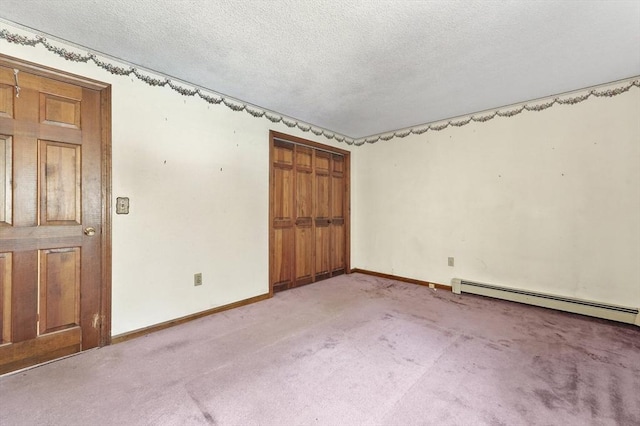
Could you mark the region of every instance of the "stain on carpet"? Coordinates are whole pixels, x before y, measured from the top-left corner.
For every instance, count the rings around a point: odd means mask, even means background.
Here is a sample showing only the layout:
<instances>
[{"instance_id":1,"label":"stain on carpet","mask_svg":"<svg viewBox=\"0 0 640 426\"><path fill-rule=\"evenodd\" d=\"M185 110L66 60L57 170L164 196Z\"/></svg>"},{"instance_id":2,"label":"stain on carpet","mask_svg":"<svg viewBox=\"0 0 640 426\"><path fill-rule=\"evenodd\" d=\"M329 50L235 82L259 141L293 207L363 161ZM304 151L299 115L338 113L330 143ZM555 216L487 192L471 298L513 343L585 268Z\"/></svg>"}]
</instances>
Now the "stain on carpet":
<instances>
[{"instance_id":1,"label":"stain on carpet","mask_svg":"<svg viewBox=\"0 0 640 426\"><path fill-rule=\"evenodd\" d=\"M558 409L562 400L555 395L547 389L535 389L534 393L538 399L542 402L547 409L552 410Z\"/></svg>"},{"instance_id":2,"label":"stain on carpet","mask_svg":"<svg viewBox=\"0 0 640 426\"><path fill-rule=\"evenodd\" d=\"M211 425L215 425L217 424L213 415L206 410L206 408L201 402L192 392L188 391L187 393L196 405L202 414L207 423Z\"/></svg>"},{"instance_id":3,"label":"stain on carpet","mask_svg":"<svg viewBox=\"0 0 640 426\"><path fill-rule=\"evenodd\" d=\"M381 335L378 339L380 341L386 343L387 347L393 350L397 349L396 348L395 344L397 343L394 341L390 341L385 335Z\"/></svg>"},{"instance_id":4,"label":"stain on carpet","mask_svg":"<svg viewBox=\"0 0 640 426\"><path fill-rule=\"evenodd\" d=\"M597 418L600 414L600 405L596 394L593 389L597 389L595 385L595 378L593 373L589 373L587 377L583 380L586 382L586 389L587 395L583 399L583 404L588 408L592 418Z\"/></svg>"},{"instance_id":5,"label":"stain on carpet","mask_svg":"<svg viewBox=\"0 0 640 426\"><path fill-rule=\"evenodd\" d=\"M328 337L325 341L323 345L323 348L328 349L332 349L336 347L339 343L339 341L331 337Z\"/></svg>"},{"instance_id":6,"label":"stain on carpet","mask_svg":"<svg viewBox=\"0 0 640 426\"><path fill-rule=\"evenodd\" d=\"M292 355L293 358L297 359L301 359L309 356L313 354L313 353L312 349L306 349L305 351L299 352L294 352Z\"/></svg>"},{"instance_id":7,"label":"stain on carpet","mask_svg":"<svg viewBox=\"0 0 640 426\"><path fill-rule=\"evenodd\" d=\"M639 420L637 416L633 416L632 413L628 412L623 400L620 387L620 379L614 375L610 377L609 386L609 397L613 414L617 424L622 425L627 425L638 424ZM631 417L636 417L635 419Z\"/></svg>"},{"instance_id":8,"label":"stain on carpet","mask_svg":"<svg viewBox=\"0 0 640 426\"><path fill-rule=\"evenodd\" d=\"M162 354L167 351L172 352L179 350L188 345L191 342L187 340L181 340L166 344L154 349L151 353L151 355Z\"/></svg>"}]
</instances>

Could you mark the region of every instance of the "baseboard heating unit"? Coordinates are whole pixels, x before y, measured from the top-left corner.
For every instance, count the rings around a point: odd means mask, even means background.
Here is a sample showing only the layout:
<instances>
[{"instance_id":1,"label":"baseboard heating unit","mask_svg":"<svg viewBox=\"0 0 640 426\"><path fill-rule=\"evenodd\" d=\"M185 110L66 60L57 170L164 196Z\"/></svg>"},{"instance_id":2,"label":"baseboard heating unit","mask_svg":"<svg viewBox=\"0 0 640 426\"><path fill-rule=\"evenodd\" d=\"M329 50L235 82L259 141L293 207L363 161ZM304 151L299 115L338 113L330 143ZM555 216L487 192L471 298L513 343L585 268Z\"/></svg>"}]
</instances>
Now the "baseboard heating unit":
<instances>
[{"instance_id":1,"label":"baseboard heating unit","mask_svg":"<svg viewBox=\"0 0 640 426\"><path fill-rule=\"evenodd\" d=\"M470 281L454 278L452 282L452 291L457 294L468 293L507 300L532 305L575 313L637 325L640 325L640 318L639 309L614 305L567 297L541 293L489 284Z\"/></svg>"}]
</instances>

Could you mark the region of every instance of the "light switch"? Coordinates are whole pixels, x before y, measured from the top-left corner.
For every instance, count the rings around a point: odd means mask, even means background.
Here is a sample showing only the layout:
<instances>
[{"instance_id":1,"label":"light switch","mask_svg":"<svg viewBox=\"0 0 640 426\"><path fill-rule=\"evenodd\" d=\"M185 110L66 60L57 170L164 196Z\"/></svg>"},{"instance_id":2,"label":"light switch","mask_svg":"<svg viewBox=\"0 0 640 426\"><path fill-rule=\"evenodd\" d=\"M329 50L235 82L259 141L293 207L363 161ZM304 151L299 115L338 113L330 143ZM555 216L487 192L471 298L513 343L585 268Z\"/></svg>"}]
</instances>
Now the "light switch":
<instances>
[{"instance_id":1,"label":"light switch","mask_svg":"<svg viewBox=\"0 0 640 426\"><path fill-rule=\"evenodd\" d=\"M129 212L129 198L127 197L118 197L116 200L116 214L128 214Z\"/></svg>"}]
</instances>

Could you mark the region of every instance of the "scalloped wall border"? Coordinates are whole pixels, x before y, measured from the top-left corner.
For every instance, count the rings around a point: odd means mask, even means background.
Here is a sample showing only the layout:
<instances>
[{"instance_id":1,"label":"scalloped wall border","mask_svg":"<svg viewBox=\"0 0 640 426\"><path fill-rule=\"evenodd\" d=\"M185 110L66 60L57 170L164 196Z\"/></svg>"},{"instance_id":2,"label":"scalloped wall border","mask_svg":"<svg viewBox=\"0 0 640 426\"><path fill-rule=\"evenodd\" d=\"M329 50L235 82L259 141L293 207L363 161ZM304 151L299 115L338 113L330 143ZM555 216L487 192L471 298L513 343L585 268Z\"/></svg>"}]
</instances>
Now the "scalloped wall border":
<instances>
[{"instance_id":1,"label":"scalloped wall border","mask_svg":"<svg viewBox=\"0 0 640 426\"><path fill-rule=\"evenodd\" d=\"M10 43L34 47L41 45L48 51L69 61L85 63L92 62L98 67L114 75L123 76L134 76L141 81L151 86L168 87L184 96L196 96L210 104L223 105L236 112L244 111L256 118L265 118L274 123L281 122L288 127L297 128L304 132L310 132L317 136L321 136L351 145L358 146L415 135L420 135L430 131L441 131L451 127L461 127L473 122L486 122L497 117L512 117L524 111L539 112L556 105L573 105L583 102L592 97L613 97L627 92L633 87L640 87L640 79L633 77L625 84L613 89L601 90L592 89L585 94L572 97L560 98L564 95L550 96L525 103L512 104L508 109L484 110L493 112L483 115L469 114L461 116L468 118L455 121L446 119L407 128L391 132L384 132L364 138L355 139L282 115L200 87L187 83L166 77L161 79L142 74L139 68L117 66L100 59L96 53L80 54L52 44L44 36L36 35L32 38L11 32L3 28L0 32L0 38ZM109 60L122 63L121 60L110 58ZM553 99L549 102L540 103L545 99ZM154 71L149 71L154 74L165 75Z\"/></svg>"},{"instance_id":2,"label":"scalloped wall border","mask_svg":"<svg viewBox=\"0 0 640 426\"><path fill-rule=\"evenodd\" d=\"M392 132L387 132L359 139L354 142L354 145L360 146L366 143L375 143L381 140L386 141L396 138L403 138L413 134L420 135L428 131L441 131L449 127L461 127L473 122L486 122L497 117L512 117L519 114L524 111L539 112L547 109L555 105L574 105L585 101L591 97L606 97L610 98L628 92L632 87L636 87L640 88L640 79L632 79L626 84L616 88L598 91L594 89L590 90L585 94L573 97L568 97L563 99L558 96L553 97L551 96L527 103L513 104L511 109L503 110L498 109L486 115L474 115L468 114L461 117L468 117L459 121L447 120L442 120ZM553 98L550 102L540 103L542 100ZM608 86L616 83L611 83L606 86ZM588 90L583 88L581 91ZM444 123L437 125L435 123Z\"/></svg>"},{"instance_id":3,"label":"scalloped wall border","mask_svg":"<svg viewBox=\"0 0 640 426\"><path fill-rule=\"evenodd\" d=\"M223 105L236 112L244 111L256 118L265 118L274 123L281 122L289 128L297 128L304 132L310 132L317 136L323 136L329 140L333 139L339 142L343 142L349 145L354 145L354 139L304 122L278 113L268 109L262 108L180 80L170 78L164 74L150 70L143 70L148 73L164 76L163 78L155 78L141 73L142 69L130 65L126 67L114 65L98 58L98 56L106 58L111 61L120 63L124 61L114 58L108 58L108 55L93 53L89 51L85 54L71 51L65 48L52 45L45 36L37 35L33 38L10 32L5 28L0 30L0 38L10 43L26 46L35 47L41 45L48 51L68 61L82 63L92 62L98 67L114 75L121 76L134 76L139 80L153 87L167 87L184 96L196 96L210 104ZM68 43L57 41L59 43L67 44Z\"/></svg>"}]
</instances>

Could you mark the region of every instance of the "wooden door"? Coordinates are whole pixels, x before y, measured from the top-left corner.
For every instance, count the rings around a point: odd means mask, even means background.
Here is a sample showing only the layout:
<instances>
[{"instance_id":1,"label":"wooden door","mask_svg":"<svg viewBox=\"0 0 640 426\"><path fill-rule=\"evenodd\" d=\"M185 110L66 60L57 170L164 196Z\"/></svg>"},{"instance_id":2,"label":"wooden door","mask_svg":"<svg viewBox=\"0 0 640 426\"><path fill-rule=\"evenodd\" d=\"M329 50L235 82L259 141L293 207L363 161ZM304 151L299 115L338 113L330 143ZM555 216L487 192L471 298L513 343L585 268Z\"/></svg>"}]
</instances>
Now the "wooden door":
<instances>
[{"instance_id":1,"label":"wooden door","mask_svg":"<svg viewBox=\"0 0 640 426\"><path fill-rule=\"evenodd\" d=\"M70 83L71 77L65 78L29 64L16 63L7 58L0 58L0 315L2 338L0 346L0 373L35 364L107 343L109 328L105 318L107 312L103 269L104 243L103 191L107 192L103 184L103 143L105 135L102 112L106 103L101 90Z\"/></svg>"},{"instance_id":2,"label":"wooden door","mask_svg":"<svg viewBox=\"0 0 640 426\"><path fill-rule=\"evenodd\" d=\"M348 207L349 203L348 188L348 152L307 141L271 131L270 233L270 292L304 285L344 273L348 270Z\"/></svg>"}]
</instances>

